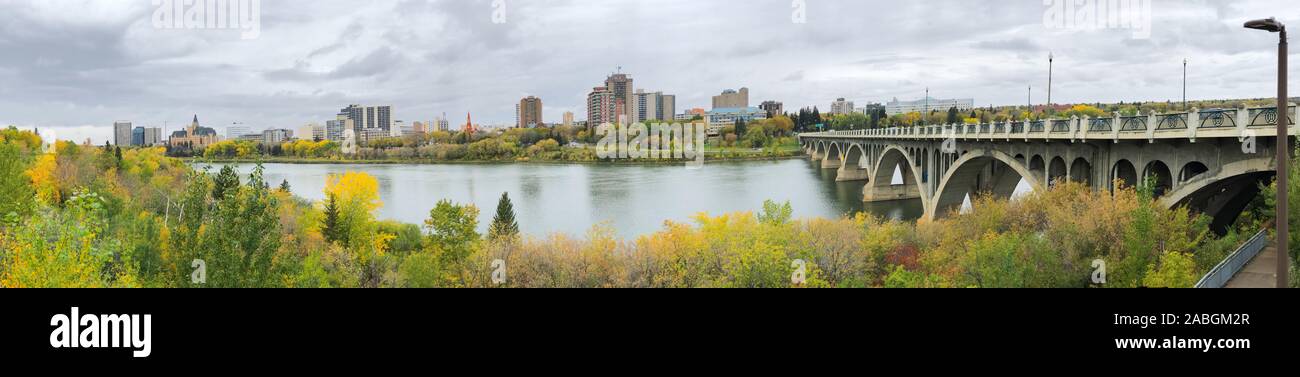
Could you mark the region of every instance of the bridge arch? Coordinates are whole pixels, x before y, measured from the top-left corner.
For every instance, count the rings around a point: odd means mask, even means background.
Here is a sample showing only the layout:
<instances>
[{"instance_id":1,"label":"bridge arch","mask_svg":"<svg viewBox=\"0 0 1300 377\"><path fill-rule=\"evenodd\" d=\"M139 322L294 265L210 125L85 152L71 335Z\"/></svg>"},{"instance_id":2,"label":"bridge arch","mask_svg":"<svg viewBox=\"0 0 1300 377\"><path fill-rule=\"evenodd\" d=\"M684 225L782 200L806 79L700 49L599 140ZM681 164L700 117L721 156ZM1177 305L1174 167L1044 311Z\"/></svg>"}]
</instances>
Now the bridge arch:
<instances>
[{"instance_id":1,"label":"bridge arch","mask_svg":"<svg viewBox=\"0 0 1300 377\"><path fill-rule=\"evenodd\" d=\"M1159 160L1153 160L1145 166L1143 176L1143 184L1150 178L1154 196L1158 198L1163 196L1173 188L1173 177L1169 168L1165 163Z\"/></svg>"},{"instance_id":2,"label":"bridge arch","mask_svg":"<svg viewBox=\"0 0 1300 377\"><path fill-rule=\"evenodd\" d=\"M839 142L831 142L827 147L827 153L825 158L829 160L839 160L843 155L842 147Z\"/></svg>"},{"instance_id":3,"label":"bridge arch","mask_svg":"<svg viewBox=\"0 0 1300 377\"><path fill-rule=\"evenodd\" d=\"M1068 174L1068 167L1063 157L1057 156L1052 159L1048 171L1047 182L1048 186L1052 186L1059 182L1058 181L1066 178Z\"/></svg>"},{"instance_id":4,"label":"bridge arch","mask_svg":"<svg viewBox=\"0 0 1300 377\"><path fill-rule=\"evenodd\" d=\"M1046 176L1046 162L1041 155L1035 155L1030 158L1028 168L1031 173L1035 176L1041 178Z\"/></svg>"},{"instance_id":5,"label":"bridge arch","mask_svg":"<svg viewBox=\"0 0 1300 377\"><path fill-rule=\"evenodd\" d=\"M930 198L923 181L917 173L917 163L909 153L909 149L894 145L881 147L877 160L873 162L867 185L864 189L864 201L877 201L921 199L924 208L928 208ZM904 182L900 185L893 185L893 178L896 171L900 171Z\"/></svg>"},{"instance_id":6,"label":"bridge arch","mask_svg":"<svg viewBox=\"0 0 1300 377\"><path fill-rule=\"evenodd\" d=\"M1086 159L1081 157L1075 159L1071 165L1069 171L1069 179L1074 182L1079 182L1090 186L1092 182L1092 164Z\"/></svg>"},{"instance_id":7,"label":"bridge arch","mask_svg":"<svg viewBox=\"0 0 1300 377\"><path fill-rule=\"evenodd\" d=\"M1139 183L1136 168L1131 162L1125 159L1121 159L1114 164L1111 170L1111 182L1108 186L1113 190L1120 189L1116 185L1115 181L1120 181L1119 184L1123 187L1135 187Z\"/></svg>"},{"instance_id":8,"label":"bridge arch","mask_svg":"<svg viewBox=\"0 0 1300 377\"><path fill-rule=\"evenodd\" d=\"M1178 181L1179 183L1183 183L1193 179L1209 171L1208 167L1204 164L1198 161L1192 161L1185 164L1184 166L1180 171Z\"/></svg>"},{"instance_id":9,"label":"bridge arch","mask_svg":"<svg viewBox=\"0 0 1300 377\"><path fill-rule=\"evenodd\" d=\"M855 168L866 169L865 164L861 163L867 156L864 145L859 144L854 143L845 148L845 152L843 160L843 164L846 168L850 166Z\"/></svg>"},{"instance_id":10,"label":"bridge arch","mask_svg":"<svg viewBox=\"0 0 1300 377\"><path fill-rule=\"evenodd\" d=\"M927 209L927 217L935 219L945 216L961 206L967 196L982 189L999 198L1010 199L1023 178L1036 192L1046 187L1041 175L1037 174L1016 158L1000 151L984 150L973 150L966 153L952 163L951 168L944 176ZM986 181L981 181L981 173L991 170L994 175ZM1034 157L1041 161L1041 157Z\"/></svg>"},{"instance_id":11,"label":"bridge arch","mask_svg":"<svg viewBox=\"0 0 1300 377\"><path fill-rule=\"evenodd\" d=\"M1236 221L1249 203L1259 194L1261 184L1269 182L1276 178L1276 168L1274 160L1264 158L1243 160L1229 163L1214 170L1195 175L1178 186L1161 199L1162 203L1171 208L1184 207L1212 218L1211 229L1220 234L1225 234Z\"/></svg>"}]
</instances>

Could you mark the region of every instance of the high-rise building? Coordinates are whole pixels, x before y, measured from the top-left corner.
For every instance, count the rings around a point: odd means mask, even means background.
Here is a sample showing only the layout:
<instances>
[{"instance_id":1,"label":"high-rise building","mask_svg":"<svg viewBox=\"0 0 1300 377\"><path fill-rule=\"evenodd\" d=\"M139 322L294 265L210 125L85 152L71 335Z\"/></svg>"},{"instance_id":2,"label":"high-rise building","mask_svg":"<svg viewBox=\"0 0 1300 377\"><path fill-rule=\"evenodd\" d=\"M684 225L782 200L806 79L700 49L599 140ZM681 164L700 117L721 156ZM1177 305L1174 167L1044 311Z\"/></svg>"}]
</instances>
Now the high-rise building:
<instances>
[{"instance_id":1,"label":"high-rise building","mask_svg":"<svg viewBox=\"0 0 1300 377\"><path fill-rule=\"evenodd\" d=\"M113 144L119 146L128 146L132 145L132 141L133 129L131 121L118 121L114 123L114 139Z\"/></svg>"},{"instance_id":2,"label":"high-rise building","mask_svg":"<svg viewBox=\"0 0 1300 377\"><path fill-rule=\"evenodd\" d=\"M675 95L665 94L660 94L657 103L658 106L656 110L658 120L670 121L673 120L676 108L676 99Z\"/></svg>"},{"instance_id":3,"label":"high-rise building","mask_svg":"<svg viewBox=\"0 0 1300 377\"><path fill-rule=\"evenodd\" d=\"M745 108L749 107L749 92L748 88L743 87L738 90L733 90L729 89L722 92L720 95L712 97L712 105L713 109L730 108Z\"/></svg>"},{"instance_id":4,"label":"high-rise building","mask_svg":"<svg viewBox=\"0 0 1300 377\"><path fill-rule=\"evenodd\" d=\"M365 106L354 104L340 110L340 115L344 116L353 121L353 128L357 135L361 135L367 129L380 129L388 133L392 128L392 106Z\"/></svg>"},{"instance_id":5,"label":"high-rise building","mask_svg":"<svg viewBox=\"0 0 1300 377\"><path fill-rule=\"evenodd\" d=\"M135 146L140 146L144 145L145 128L141 127L135 127L132 131L132 136L130 145Z\"/></svg>"},{"instance_id":6,"label":"high-rise building","mask_svg":"<svg viewBox=\"0 0 1300 377\"><path fill-rule=\"evenodd\" d=\"M144 141L146 146L156 146L162 144L162 129L157 127L147 127L145 130L145 137Z\"/></svg>"},{"instance_id":7,"label":"high-rise building","mask_svg":"<svg viewBox=\"0 0 1300 377\"><path fill-rule=\"evenodd\" d=\"M566 127L570 127L574 125L574 113L570 111L563 112L562 121L563 121L562 125Z\"/></svg>"},{"instance_id":8,"label":"high-rise building","mask_svg":"<svg viewBox=\"0 0 1300 377\"><path fill-rule=\"evenodd\" d=\"M528 96L520 101L517 108L517 122L516 126L522 128L533 128L544 124L543 119L543 104L540 98L533 96Z\"/></svg>"},{"instance_id":9,"label":"high-rise building","mask_svg":"<svg viewBox=\"0 0 1300 377\"><path fill-rule=\"evenodd\" d=\"M666 95L661 92L647 92L643 90L637 90L634 96L634 109L632 122L644 122L658 120L673 120L675 111L675 95Z\"/></svg>"},{"instance_id":10,"label":"high-rise building","mask_svg":"<svg viewBox=\"0 0 1300 377\"><path fill-rule=\"evenodd\" d=\"M784 114L783 106L783 102L773 101L765 101L761 103L760 108L766 112L769 119L775 117L779 115Z\"/></svg>"},{"instance_id":11,"label":"high-rise building","mask_svg":"<svg viewBox=\"0 0 1300 377\"><path fill-rule=\"evenodd\" d=\"M855 108L853 101L846 101L845 98L839 98L831 104L831 109L830 114L848 114L853 112Z\"/></svg>"},{"instance_id":12,"label":"high-rise building","mask_svg":"<svg viewBox=\"0 0 1300 377\"><path fill-rule=\"evenodd\" d=\"M252 133L250 127L239 123L234 123L226 128L226 138L230 140L236 140L242 136L247 135Z\"/></svg>"},{"instance_id":13,"label":"high-rise building","mask_svg":"<svg viewBox=\"0 0 1300 377\"><path fill-rule=\"evenodd\" d=\"M658 119L658 100L662 96L662 92L654 92L648 93L643 90L638 89L634 95L634 105L631 118L628 122L633 123L646 122L652 120Z\"/></svg>"},{"instance_id":14,"label":"high-rise building","mask_svg":"<svg viewBox=\"0 0 1300 377\"><path fill-rule=\"evenodd\" d=\"M606 87L596 87L589 93L587 106L588 112L587 122L589 127L594 127L606 123L618 123L617 117L621 112L619 109L619 103L616 99L614 93Z\"/></svg>"},{"instance_id":15,"label":"high-rise building","mask_svg":"<svg viewBox=\"0 0 1300 377\"><path fill-rule=\"evenodd\" d=\"M608 122L624 122L632 120L636 111L635 107L633 79L627 74L618 73L609 76L605 82L605 86L613 95L613 103L619 107L615 113L615 117ZM619 115L624 115L629 119L619 120Z\"/></svg>"}]
</instances>

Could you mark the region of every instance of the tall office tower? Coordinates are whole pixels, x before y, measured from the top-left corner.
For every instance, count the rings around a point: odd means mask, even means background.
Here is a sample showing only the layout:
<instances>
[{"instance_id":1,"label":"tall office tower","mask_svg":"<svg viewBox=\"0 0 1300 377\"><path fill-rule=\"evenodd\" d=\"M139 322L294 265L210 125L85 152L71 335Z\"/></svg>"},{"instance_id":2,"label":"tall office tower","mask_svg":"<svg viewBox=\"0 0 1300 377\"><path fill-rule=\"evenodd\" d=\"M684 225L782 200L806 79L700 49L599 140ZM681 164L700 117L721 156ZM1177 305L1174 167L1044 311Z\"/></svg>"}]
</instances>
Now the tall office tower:
<instances>
[{"instance_id":1,"label":"tall office tower","mask_svg":"<svg viewBox=\"0 0 1300 377\"><path fill-rule=\"evenodd\" d=\"M162 143L161 136L162 132L161 128L153 127L151 128L145 128L144 136L143 145L148 146L154 146L158 145Z\"/></svg>"},{"instance_id":2,"label":"tall office tower","mask_svg":"<svg viewBox=\"0 0 1300 377\"><path fill-rule=\"evenodd\" d=\"M114 137L113 144L119 146L127 146L132 145L132 141L133 129L131 121L118 121L114 123Z\"/></svg>"},{"instance_id":3,"label":"tall office tower","mask_svg":"<svg viewBox=\"0 0 1300 377\"><path fill-rule=\"evenodd\" d=\"M748 88L741 87L738 91L729 89L722 92L720 95L712 97L712 101L713 109L736 108L744 108L749 107L749 92Z\"/></svg>"},{"instance_id":4,"label":"tall office tower","mask_svg":"<svg viewBox=\"0 0 1300 377\"><path fill-rule=\"evenodd\" d=\"M587 120L590 128L605 123L617 123L619 119L615 118L618 113L617 102L612 91L605 87L595 87L588 97L588 116Z\"/></svg>"},{"instance_id":5,"label":"tall office tower","mask_svg":"<svg viewBox=\"0 0 1300 377\"><path fill-rule=\"evenodd\" d=\"M563 112L562 121L562 125L566 127L571 127L574 123L574 113L570 111Z\"/></svg>"},{"instance_id":6,"label":"tall office tower","mask_svg":"<svg viewBox=\"0 0 1300 377\"><path fill-rule=\"evenodd\" d=\"M522 128L531 128L543 125L543 105L541 99L534 96L529 96L521 100L517 108L517 116L518 118L516 126Z\"/></svg>"},{"instance_id":7,"label":"tall office tower","mask_svg":"<svg viewBox=\"0 0 1300 377\"><path fill-rule=\"evenodd\" d=\"M392 107L387 105L383 106L365 106L354 104L340 110L340 115L344 115L349 119L353 121L353 127L354 131L357 135L361 135L366 129L380 129L388 133L392 128ZM373 134L378 131L372 131Z\"/></svg>"},{"instance_id":8,"label":"tall office tower","mask_svg":"<svg viewBox=\"0 0 1300 377\"><path fill-rule=\"evenodd\" d=\"M675 117L675 108L676 104L675 95L661 94L657 102L658 107L656 111L658 115L656 119L667 121L672 121Z\"/></svg>"},{"instance_id":9,"label":"tall office tower","mask_svg":"<svg viewBox=\"0 0 1300 377\"><path fill-rule=\"evenodd\" d=\"M605 82L605 87L613 94L614 102L622 104L621 108L616 111L615 117L611 122L618 121L617 115L628 115L626 121L630 121L636 113L634 95L633 79L627 74L618 73L609 76Z\"/></svg>"},{"instance_id":10,"label":"tall office tower","mask_svg":"<svg viewBox=\"0 0 1300 377\"><path fill-rule=\"evenodd\" d=\"M135 127L132 131L132 136L130 145L135 146L144 146L145 130L143 127Z\"/></svg>"},{"instance_id":11,"label":"tall office tower","mask_svg":"<svg viewBox=\"0 0 1300 377\"><path fill-rule=\"evenodd\" d=\"M659 105L658 104L659 99L662 95L662 92L656 92L648 93L643 90L637 90L634 96L634 105L630 123L646 122L652 120L659 119L658 114Z\"/></svg>"}]
</instances>

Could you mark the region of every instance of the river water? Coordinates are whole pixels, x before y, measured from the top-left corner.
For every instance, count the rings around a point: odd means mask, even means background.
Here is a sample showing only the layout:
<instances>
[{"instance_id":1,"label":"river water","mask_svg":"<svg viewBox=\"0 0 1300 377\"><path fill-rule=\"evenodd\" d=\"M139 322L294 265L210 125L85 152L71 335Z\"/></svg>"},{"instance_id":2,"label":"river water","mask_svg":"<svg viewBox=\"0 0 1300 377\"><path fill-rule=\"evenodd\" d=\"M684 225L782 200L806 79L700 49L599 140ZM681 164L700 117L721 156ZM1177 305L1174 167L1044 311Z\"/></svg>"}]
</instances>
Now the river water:
<instances>
[{"instance_id":1,"label":"river water","mask_svg":"<svg viewBox=\"0 0 1300 377\"><path fill-rule=\"evenodd\" d=\"M915 220L924 213L919 200L881 203L862 203L862 182L836 183L834 170L821 170L816 163L802 158L773 161L718 162L706 164L702 169L692 170L679 165L649 166L618 165L478 164L418 165L265 164L265 178L274 188L286 179L295 195L313 200L324 200L323 191L327 175L355 171L365 172L377 178L382 206L376 214L379 218L422 224L435 204L443 198L480 208L479 231L487 231L502 192L508 192L513 202L516 218L523 233L539 236L560 232L581 237L596 224L607 223L621 236L628 239L660 230L665 220L688 222L695 213L706 212L713 215L742 211L760 211L764 200L792 203L795 218L834 217L864 211L883 217L904 220ZM244 176L252 170L252 164L238 164L237 168Z\"/></svg>"}]
</instances>

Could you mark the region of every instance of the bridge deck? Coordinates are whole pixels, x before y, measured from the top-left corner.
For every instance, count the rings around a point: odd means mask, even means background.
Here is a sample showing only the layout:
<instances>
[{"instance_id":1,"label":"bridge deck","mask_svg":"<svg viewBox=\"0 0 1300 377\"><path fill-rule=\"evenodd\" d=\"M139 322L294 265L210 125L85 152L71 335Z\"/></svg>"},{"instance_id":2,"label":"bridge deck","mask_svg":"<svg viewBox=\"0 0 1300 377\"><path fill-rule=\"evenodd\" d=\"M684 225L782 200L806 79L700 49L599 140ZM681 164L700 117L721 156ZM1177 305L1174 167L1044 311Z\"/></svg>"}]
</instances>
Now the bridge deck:
<instances>
[{"instance_id":1,"label":"bridge deck","mask_svg":"<svg viewBox=\"0 0 1300 377\"><path fill-rule=\"evenodd\" d=\"M1276 265L1278 256L1276 246L1272 245L1264 249L1249 262L1246 265L1242 270L1227 283L1226 288L1276 288Z\"/></svg>"}]
</instances>

